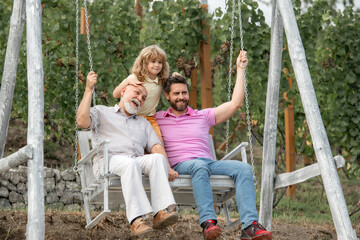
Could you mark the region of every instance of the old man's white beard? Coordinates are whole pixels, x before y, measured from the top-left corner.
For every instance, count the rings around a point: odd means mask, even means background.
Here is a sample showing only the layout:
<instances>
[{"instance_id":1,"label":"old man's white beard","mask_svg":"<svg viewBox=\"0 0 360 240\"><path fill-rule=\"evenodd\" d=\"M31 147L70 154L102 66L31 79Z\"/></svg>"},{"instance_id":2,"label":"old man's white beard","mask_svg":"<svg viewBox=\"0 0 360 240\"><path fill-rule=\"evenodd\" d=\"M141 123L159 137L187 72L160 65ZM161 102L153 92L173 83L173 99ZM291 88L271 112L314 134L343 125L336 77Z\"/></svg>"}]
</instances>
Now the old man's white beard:
<instances>
[{"instance_id":1,"label":"old man's white beard","mask_svg":"<svg viewBox=\"0 0 360 240\"><path fill-rule=\"evenodd\" d=\"M140 103L137 99L133 98L131 99L129 100L131 101L125 102L124 107L125 105L125 110L130 114L135 114L139 111L140 107ZM135 102L137 105L138 106L133 106L132 107L131 102Z\"/></svg>"}]
</instances>

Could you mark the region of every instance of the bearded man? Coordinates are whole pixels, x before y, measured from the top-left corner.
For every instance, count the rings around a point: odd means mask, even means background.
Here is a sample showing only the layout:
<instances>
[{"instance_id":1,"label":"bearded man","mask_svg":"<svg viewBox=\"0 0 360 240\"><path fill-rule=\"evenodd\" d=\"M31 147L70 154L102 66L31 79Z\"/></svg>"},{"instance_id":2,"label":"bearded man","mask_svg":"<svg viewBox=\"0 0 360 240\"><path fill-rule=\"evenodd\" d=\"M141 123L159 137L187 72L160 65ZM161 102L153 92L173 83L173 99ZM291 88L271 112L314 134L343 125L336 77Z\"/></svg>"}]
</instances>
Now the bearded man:
<instances>
[{"instance_id":1,"label":"bearded man","mask_svg":"<svg viewBox=\"0 0 360 240\"><path fill-rule=\"evenodd\" d=\"M222 104L218 107L199 110L193 109L188 106L189 100L189 87L185 78L176 74L169 78L165 84L164 89L165 95L171 106L167 111L156 112L155 117L161 130L165 148L171 167L180 174L191 175L193 187L193 193L196 203L200 219L200 225L203 229L203 235L205 240L213 240L220 237L222 230L217 225L217 219L213 205L213 195L209 179L211 175L226 175L233 178L236 189L236 200L240 217L242 223L241 240L268 240L272 239L272 233L268 231L258 223L258 217L255 200L255 191L251 166L243 162L232 160L213 161L209 146L209 130L211 126L225 122L242 106L245 92L244 89L244 72L248 62L246 51L241 51L237 59L237 74L236 81L231 100Z\"/></svg>"},{"instance_id":2,"label":"bearded man","mask_svg":"<svg viewBox=\"0 0 360 240\"><path fill-rule=\"evenodd\" d=\"M131 226L131 233L138 236L152 231L154 229L162 229L175 223L178 218L177 214L173 211L176 205L168 180L173 180L173 171L170 167L165 151L161 143L149 122L145 118L135 115L143 105L147 96L147 92L144 86L140 85L137 86L129 85L123 88L121 92L121 99L119 103L112 107L108 107L100 105L91 108L92 90L96 83L98 75L94 72L90 72L87 77L86 89L82 100L78 108L77 117L78 127L85 129L91 129L93 141L95 141L95 129L97 129L99 140L110 139L108 147L109 167L109 172L120 176L121 180L122 190L125 202L127 218ZM142 183L142 174L149 175L151 194L151 205L148 199ZM99 160L94 163L94 171L97 177L98 175L99 164L103 165L103 153L99 152ZM143 221L154 212L153 224L152 228ZM144 150L150 153L144 156Z\"/></svg>"}]
</instances>

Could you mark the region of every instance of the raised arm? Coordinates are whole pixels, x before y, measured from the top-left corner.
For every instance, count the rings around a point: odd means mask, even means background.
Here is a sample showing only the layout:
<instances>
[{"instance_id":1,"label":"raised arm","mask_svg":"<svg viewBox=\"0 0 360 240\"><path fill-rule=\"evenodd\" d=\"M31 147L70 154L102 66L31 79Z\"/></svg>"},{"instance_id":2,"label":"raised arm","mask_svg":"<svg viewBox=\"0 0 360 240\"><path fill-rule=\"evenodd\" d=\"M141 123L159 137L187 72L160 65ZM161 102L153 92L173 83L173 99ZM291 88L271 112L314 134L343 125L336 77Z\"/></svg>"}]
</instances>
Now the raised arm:
<instances>
[{"instance_id":1,"label":"raised arm","mask_svg":"<svg viewBox=\"0 0 360 240\"><path fill-rule=\"evenodd\" d=\"M93 88L96 84L97 78L97 74L94 72L89 72L87 79L86 86L82 101L81 102L78 109L77 114L77 122L79 127L82 128L89 128L91 123L90 112L92 96L92 90Z\"/></svg>"},{"instance_id":2,"label":"raised arm","mask_svg":"<svg viewBox=\"0 0 360 240\"><path fill-rule=\"evenodd\" d=\"M233 91L232 98L229 102L224 103L219 106L215 108L215 118L216 124L224 122L227 120L242 106L245 92L244 77L244 72L248 62L247 56L247 52L245 51L240 51L239 55L237 59L237 74L235 86Z\"/></svg>"},{"instance_id":3,"label":"raised arm","mask_svg":"<svg viewBox=\"0 0 360 240\"><path fill-rule=\"evenodd\" d=\"M167 155L163 146L159 144L156 144L152 147L151 152L152 153L158 153L164 155L167 161L168 167L169 168L168 177L169 181L174 181L178 176L178 172L172 169L169 163Z\"/></svg>"}]
</instances>

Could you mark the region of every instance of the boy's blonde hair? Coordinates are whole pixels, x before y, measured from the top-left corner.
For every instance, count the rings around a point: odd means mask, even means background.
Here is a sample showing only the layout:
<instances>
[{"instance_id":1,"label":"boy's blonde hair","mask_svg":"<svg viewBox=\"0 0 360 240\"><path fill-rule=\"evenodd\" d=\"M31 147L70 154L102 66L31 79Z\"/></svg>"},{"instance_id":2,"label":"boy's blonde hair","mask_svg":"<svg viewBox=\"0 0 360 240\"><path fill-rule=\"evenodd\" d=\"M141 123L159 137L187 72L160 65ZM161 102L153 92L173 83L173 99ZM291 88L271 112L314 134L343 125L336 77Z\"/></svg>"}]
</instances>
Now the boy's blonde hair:
<instances>
[{"instance_id":1,"label":"boy's blonde hair","mask_svg":"<svg viewBox=\"0 0 360 240\"><path fill-rule=\"evenodd\" d=\"M133 65L131 72L137 77L139 81L144 81L146 76L148 75L148 70L147 66L150 61L159 58L162 62L162 68L160 72L157 76L159 80L159 84L163 86L167 79L169 75L169 64L168 64L166 55L165 51L160 48L160 47L156 45L151 45L142 49L139 55L136 59Z\"/></svg>"}]
</instances>

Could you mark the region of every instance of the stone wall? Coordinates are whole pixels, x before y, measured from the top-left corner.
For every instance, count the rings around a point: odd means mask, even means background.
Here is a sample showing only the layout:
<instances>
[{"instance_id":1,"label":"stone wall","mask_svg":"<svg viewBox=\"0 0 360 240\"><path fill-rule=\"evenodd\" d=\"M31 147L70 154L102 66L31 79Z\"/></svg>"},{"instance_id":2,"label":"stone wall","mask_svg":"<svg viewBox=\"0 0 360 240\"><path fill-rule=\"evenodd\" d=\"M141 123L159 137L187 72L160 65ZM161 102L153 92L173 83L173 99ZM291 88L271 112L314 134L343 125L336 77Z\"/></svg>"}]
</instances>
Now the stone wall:
<instances>
[{"instance_id":1,"label":"stone wall","mask_svg":"<svg viewBox=\"0 0 360 240\"><path fill-rule=\"evenodd\" d=\"M59 170L50 168L44 168L44 201L46 206L61 209L78 209L83 207L80 178L79 175L68 169L61 172ZM12 169L0 175L0 208L10 208L14 209L19 208L25 208L27 204L27 190L28 192L27 176L28 168L20 165L18 169Z\"/></svg>"},{"instance_id":2,"label":"stone wall","mask_svg":"<svg viewBox=\"0 0 360 240\"><path fill-rule=\"evenodd\" d=\"M57 169L49 168L44 168L44 203L47 208L71 210L79 210L83 208L81 188L80 176L69 169L65 170L61 172ZM26 208L27 204L27 175L28 171L27 167L19 166L18 169L11 169L4 173L0 174L0 208L8 208L13 209ZM196 211L196 206L178 206L178 210L183 211ZM110 204L109 208L114 211L125 209L125 205L115 204ZM229 210L233 211L237 209L233 200L229 200ZM90 205L91 210L102 210L102 205ZM221 209L216 208L216 212L219 213Z\"/></svg>"}]
</instances>

